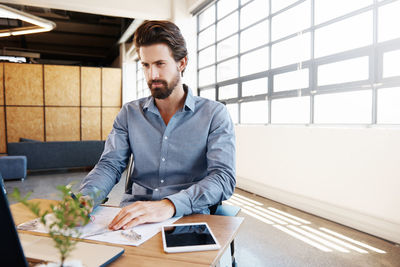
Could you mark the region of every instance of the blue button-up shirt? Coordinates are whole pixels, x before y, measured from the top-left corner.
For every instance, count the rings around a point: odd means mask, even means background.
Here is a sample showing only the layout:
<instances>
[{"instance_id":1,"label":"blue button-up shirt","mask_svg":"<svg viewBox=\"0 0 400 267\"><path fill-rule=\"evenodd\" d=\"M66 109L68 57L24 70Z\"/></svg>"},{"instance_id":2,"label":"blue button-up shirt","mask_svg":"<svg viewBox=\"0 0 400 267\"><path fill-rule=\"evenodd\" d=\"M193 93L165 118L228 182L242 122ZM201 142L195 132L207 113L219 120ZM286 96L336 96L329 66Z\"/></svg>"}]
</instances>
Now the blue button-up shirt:
<instances>
[{"instance_id":1,"label":"blue button-up shirt","mask_svg":"<svg viewBox=\"0 0 400 267\"><path fill-rule=\"evenodd\" d=\"M192 95L191 90L184 86L187 96L183 108L175 113L166 126L152 97L144 98L130 102L124 105L114 121L113 128L106 141L104 151L98 163L82 182L80 191L84 195L92 195L97 206L104 199L119 180L126 167L131 153L134 160L134 168L130 178L129 187L123 198L121 205L139 200L158 200L166 198L174 203L176 211L175 216L187 215L194 213L209 213L208 207L227 199L232 195L235 185L235 140L233 124L225 106L220 103Z\"/></svg>"}]
</instances>

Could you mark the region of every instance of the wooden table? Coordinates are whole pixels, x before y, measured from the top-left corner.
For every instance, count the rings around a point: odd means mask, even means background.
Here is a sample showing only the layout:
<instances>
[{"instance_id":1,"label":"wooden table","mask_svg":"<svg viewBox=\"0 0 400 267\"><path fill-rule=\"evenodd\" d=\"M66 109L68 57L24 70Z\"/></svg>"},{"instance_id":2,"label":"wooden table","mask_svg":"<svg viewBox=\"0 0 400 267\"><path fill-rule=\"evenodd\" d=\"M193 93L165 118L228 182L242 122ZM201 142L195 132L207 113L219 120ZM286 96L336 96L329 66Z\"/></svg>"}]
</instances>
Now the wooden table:
<instances>
[{"instance_id":1,"label":"wooden table","mask_svg":"<svg viewBox=\"0 0 400 267\"><path fill-rule=\"evenodd\" d=\"M163 249L161 232L159 233L138 247L113 244L110 245L122 247L126 250L123 255L109 266L128 266L133 264L136 266L186 266L217 266L221 257L229 247L231 242L235 237L244 218L238 217L220 216L196 214L180 218L176 223L203 222L207 222L219 242L221 246L221 250L183 253L165 253ZM36 217L27 208L20 203L11 205L11 209L15 223L18 224L34 219ZM35 199L29 201L39 201L41 209L48 209L51 204L56 204L58 201L41 199ZM83 240L83 242L98 243L103 243L103 242L88 240ZM35 232L20 231L26 233L31 233L37 235L47 235Z\"/></svg>"}]
</instances>

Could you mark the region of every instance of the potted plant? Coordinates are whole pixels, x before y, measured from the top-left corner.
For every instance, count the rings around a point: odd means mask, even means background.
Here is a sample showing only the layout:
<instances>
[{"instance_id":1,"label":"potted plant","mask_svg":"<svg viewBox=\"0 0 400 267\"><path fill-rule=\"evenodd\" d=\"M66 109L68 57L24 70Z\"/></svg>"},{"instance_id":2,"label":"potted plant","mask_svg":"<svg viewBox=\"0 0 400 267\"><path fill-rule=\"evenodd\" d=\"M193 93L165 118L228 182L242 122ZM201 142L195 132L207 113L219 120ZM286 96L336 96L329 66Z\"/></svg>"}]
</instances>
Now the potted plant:
<instances>
[{"instance_id":1,"label":"potted plant","mask_svg":"<svg viewBox=\"0 0 400 267\"><path fill-rule=\"evenodd\" d=\"M79 241L80 233L76 226L86 225L90 220L89 214L92 209L92 202L82 203L86 198L81 198L81 194L77 194L76 198L72 198L71 185L61 185L56 188L61 192L61 201L56 205L51 205L50 210L42 211L39 206L38 202L27 201L31 193L28 193L25 197L21 197L19 190L15 188L12 196L24 205L29 208L29 210L39 218L41 223L46 226L48 232L60 254L60 266L64 266L65 260Z\"/></svg>"}]
</instances>

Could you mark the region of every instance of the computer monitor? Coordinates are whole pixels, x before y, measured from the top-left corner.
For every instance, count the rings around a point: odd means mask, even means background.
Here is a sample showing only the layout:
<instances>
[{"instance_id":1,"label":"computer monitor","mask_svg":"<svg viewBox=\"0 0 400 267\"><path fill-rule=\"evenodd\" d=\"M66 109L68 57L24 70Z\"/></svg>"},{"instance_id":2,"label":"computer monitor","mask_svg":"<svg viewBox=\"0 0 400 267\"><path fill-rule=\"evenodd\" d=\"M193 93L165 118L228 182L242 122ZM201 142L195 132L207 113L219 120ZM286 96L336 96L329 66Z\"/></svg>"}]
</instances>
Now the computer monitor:
<instances>
[{"instance_id":1,"label":"computer monitor","mask_svg":"<svg viewBox=\"0 0 400 267\"><path fill-rule=\"evenodd\" d=\"M28 264L23 252L23 251L14 222L9 206L7 197L4 191L0 189L0 234L2 242L0 252L0 261L2 266L28 266Z\"/></svg>"}]
</instances>

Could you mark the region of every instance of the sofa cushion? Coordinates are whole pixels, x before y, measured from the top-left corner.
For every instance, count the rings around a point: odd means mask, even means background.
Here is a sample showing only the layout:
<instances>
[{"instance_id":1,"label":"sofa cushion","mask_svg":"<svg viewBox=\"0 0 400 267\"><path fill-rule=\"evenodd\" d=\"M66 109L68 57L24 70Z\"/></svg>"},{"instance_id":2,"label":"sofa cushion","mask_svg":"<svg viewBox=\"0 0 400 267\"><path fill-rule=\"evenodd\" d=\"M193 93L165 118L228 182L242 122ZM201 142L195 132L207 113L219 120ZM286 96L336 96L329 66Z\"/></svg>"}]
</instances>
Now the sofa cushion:
<instances>
[{"instance_id":1,"label":"sofa cushion","mask_svg":"<svg viewBox=\"0 0 400 267\"><path fill-rule=\"evenodd\" d=\"M2 175L5 180L10 179L23 179L26 177L27 169L27 157L25 156L2 156L4 157L0 157L0 171Z\"/></svg>"},{"instance_id":2,"label":"sofa cushion","mask_svg":"<svg viewBox=\"0 0 400 267\"><path fill-rule=\"evenodd\" d=\"M57 141L55 142L31 142L9 143L7 145L9 155L25 155L28 160L28 170L40 170L64 168L83 167L90 167L95 165L98 161L104 149L104 141Z\"/></svg>"}]
</instances>

